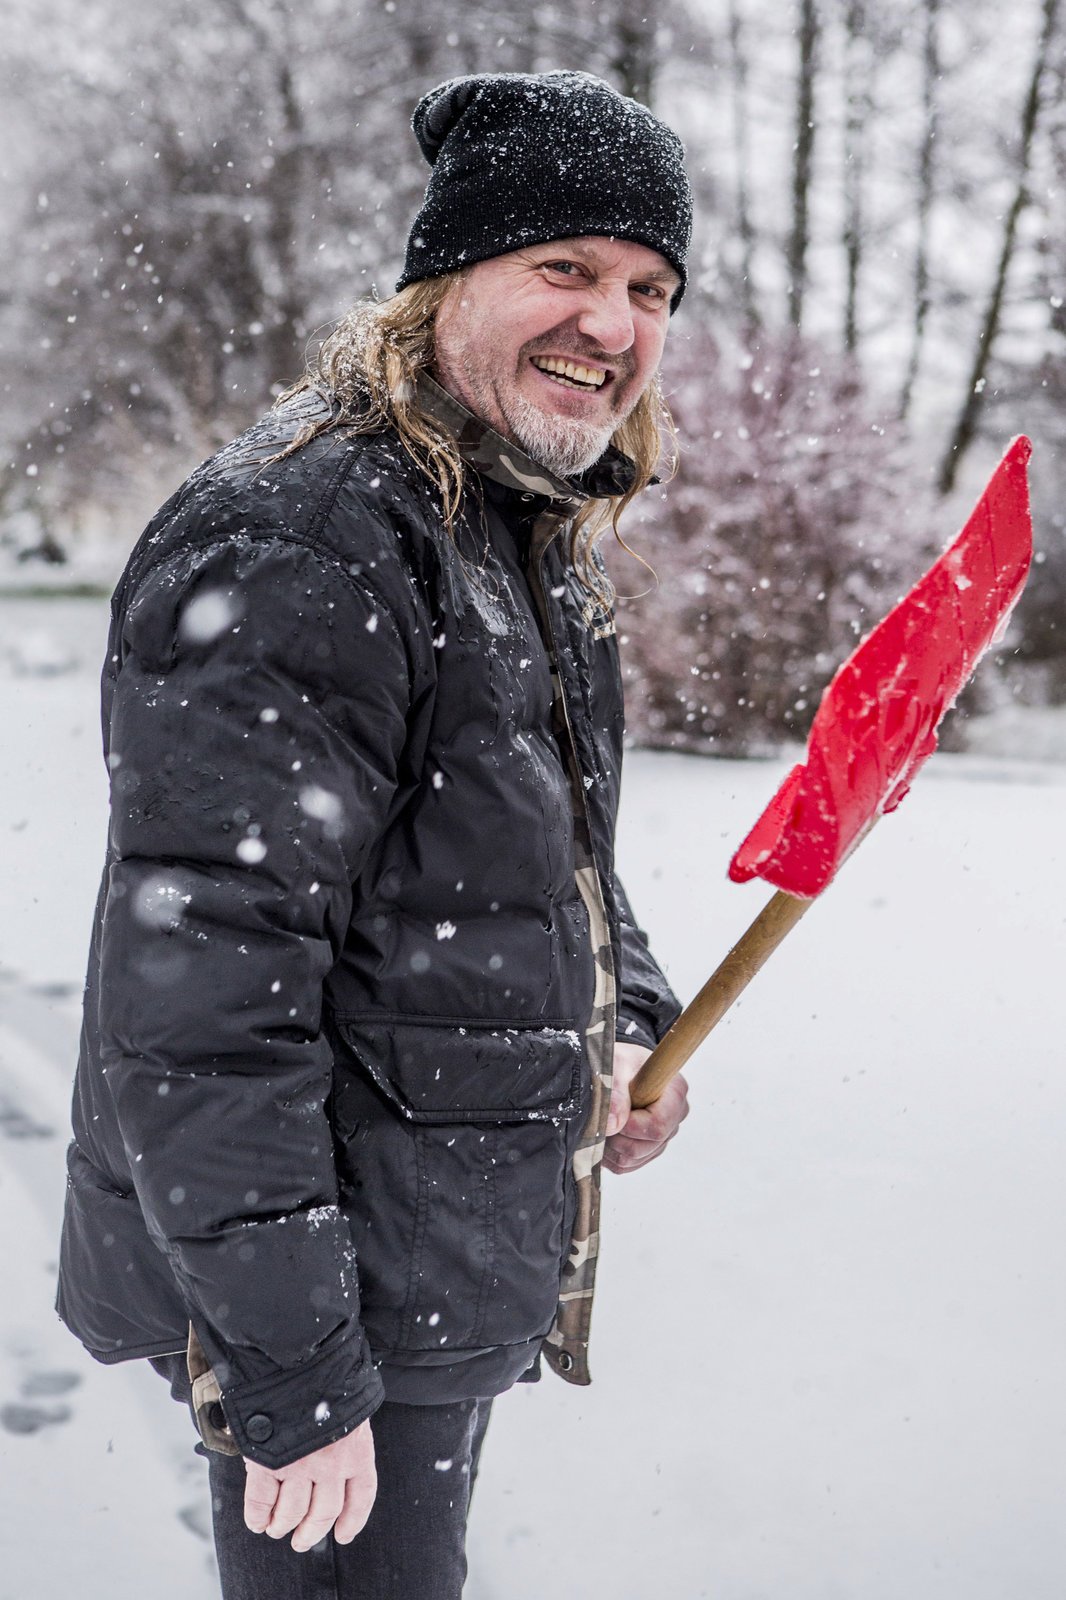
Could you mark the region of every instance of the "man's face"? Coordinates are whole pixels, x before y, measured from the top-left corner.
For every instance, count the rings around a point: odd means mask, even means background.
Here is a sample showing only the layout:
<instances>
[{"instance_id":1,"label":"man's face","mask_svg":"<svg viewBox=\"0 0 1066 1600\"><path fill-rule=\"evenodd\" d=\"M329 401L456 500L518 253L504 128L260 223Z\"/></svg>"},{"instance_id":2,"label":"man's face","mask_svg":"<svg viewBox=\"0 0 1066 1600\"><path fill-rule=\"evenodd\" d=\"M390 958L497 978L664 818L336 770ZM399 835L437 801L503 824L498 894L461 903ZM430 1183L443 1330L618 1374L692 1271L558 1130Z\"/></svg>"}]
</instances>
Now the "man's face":
<instances>
[{"instance_id":1,"label":"man's face","mask_svg":"<svg viewBox=\"0 0 1066 1600\"><path fill-rule=\"evenodd\" d=\"M668 326L670 299L681 280L662 255L638 243L591 236L533 246L475 264L441 305L435 324L437 377L443 386L484 422L549 469L565 477L581 471L598 458L651 381L659 364Z\"/></svg>"}]
</instances>

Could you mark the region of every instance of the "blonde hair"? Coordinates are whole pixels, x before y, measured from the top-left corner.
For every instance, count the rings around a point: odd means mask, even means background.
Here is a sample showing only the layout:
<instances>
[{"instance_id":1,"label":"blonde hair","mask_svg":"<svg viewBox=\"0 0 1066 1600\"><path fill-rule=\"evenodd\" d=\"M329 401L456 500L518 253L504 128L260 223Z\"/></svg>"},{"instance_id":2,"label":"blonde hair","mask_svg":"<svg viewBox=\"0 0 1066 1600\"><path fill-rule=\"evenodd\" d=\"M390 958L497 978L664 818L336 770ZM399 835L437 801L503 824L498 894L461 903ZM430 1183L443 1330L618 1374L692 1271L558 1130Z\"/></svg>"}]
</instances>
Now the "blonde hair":
<instances>
[{"instance_id":1,"label":"blonde hair","mask_svg":"<svg viewBox=\"0 0 1066 1600\"><path fill-rule=\"evenodd\" d=\"M329 414L302 427L282 455L292 453L331 429L358 436L394 428L411 459L439 492L446 529L452 538L464 491L466 469L453 434L418 404L417 376L432 369L435 354L434 331L436 315L449 293L465 277L467 269L414 283L384 301L361 301L329 332L303 376L277 399L277 406L305 392L317 392L330 405ZM610 608L616 591L594 549L600 536L610 527L621 546L629 550L618 529L624 509L650 484L658 467L664 480L677 469L677 433L656 376L612 438L612 444L632 461L636 473L625 494L591 499L580 507L570 525L569 556L575 571L598 605Z\"/></svg>"}]
</instances>

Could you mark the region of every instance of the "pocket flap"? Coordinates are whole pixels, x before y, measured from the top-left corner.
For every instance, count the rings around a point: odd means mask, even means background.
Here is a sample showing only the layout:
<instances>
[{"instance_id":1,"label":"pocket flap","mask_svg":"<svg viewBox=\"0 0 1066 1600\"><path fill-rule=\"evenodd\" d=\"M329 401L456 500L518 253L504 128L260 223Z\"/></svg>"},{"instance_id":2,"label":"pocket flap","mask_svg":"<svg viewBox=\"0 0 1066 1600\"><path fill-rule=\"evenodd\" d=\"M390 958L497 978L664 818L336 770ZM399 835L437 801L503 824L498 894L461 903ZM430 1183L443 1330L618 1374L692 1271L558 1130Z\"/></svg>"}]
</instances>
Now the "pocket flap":
<instances>
[{"instance_id":1,"label":"pocket flap","mask_svg":"<svg viewBox=\"0 0 1066 1600\"><path fill-rule=\"evenodd\" d=\"M488 1122L505 1123L572 1118L580 1105L584 1059L581 1035L576 1026L492 1026L355 1019L337 1020L337 1028L362 1069L409 1120L422 1123Z\"/></svg>"}]
</instances>

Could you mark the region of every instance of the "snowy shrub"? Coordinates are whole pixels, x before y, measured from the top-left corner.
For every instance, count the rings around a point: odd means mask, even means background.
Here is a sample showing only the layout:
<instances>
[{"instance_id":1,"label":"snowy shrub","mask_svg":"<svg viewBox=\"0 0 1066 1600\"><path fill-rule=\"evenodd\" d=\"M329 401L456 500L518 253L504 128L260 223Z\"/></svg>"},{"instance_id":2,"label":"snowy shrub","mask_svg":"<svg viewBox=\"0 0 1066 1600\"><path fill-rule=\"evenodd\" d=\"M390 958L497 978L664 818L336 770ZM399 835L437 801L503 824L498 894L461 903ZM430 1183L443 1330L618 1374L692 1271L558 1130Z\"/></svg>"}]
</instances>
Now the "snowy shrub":
<instances>
[{"instance_id":1,"label":"snowy shrub","mask_svg":"<svg viewBox=\"0 0 1066 1600\"><path fill-rule=\"evenodd\" d=\"M829 677L858 641L919 575L945 537L929 493L909 468L902 431L872 410L852 363L827 357L808 342L784 335L765 339L741 356L726 357L707 333L679 333L665 363L666 391L680 431L681 467L673 482L649 493L645 514L630 523L628 540L659 580L617 550L605 552L621 596L618 612L631 736L644 745L729 753L753 753L805 735Z\"/></svg>"}]
</instances>

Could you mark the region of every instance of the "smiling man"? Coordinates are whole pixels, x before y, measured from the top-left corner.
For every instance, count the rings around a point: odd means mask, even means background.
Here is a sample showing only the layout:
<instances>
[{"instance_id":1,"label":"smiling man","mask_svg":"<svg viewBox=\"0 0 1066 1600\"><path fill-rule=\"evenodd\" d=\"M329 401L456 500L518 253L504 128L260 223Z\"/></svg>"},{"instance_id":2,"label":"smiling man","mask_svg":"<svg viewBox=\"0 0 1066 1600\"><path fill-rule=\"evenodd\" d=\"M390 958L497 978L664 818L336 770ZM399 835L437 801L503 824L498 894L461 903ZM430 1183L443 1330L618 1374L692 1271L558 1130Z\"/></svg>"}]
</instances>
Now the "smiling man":
<instances>
[{"instance_id":1,"label":"smiling man","mask_svg":"<svg viewBox=\"0 0 1066 1600\"><path fill-rule=\"evenodd\" d=\"M546 1363L565 1380L585 1384L602 1168L626 1174L660 1155L687 1112L682 1078L646 1111L631 1111L627 1084L680 1009L635 923L612 862L623 741L612 593L594 542L653 477L667 420L656 378L670 317L683 293L691 208L679 141L644 108L583 73L457 79L424 97L413 127L433 170L394 297L353 310L273 413L196 472L149 524L118 587L104 686L105 753L112 778L112 824L89 969L61 1265L60 1314L103 1362L148 1357L193 1411L208 1460L224 1600L458 1600L469 1499L492 1399Z\"/></svg>"}]
</instances>

